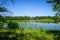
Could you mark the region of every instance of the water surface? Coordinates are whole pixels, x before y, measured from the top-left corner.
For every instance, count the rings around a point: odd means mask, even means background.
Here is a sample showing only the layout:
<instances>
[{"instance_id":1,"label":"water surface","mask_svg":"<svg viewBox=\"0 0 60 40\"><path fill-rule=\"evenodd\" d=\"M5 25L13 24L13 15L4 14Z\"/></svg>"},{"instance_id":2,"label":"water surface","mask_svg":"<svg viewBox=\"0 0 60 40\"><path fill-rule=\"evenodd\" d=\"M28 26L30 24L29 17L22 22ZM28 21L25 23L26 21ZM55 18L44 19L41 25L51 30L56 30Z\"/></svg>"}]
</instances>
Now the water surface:
<instances>
[{"instance_id":1,"label":"water surface","mask_svg":"<svg viewBox=\"0 0 60 40\"><path fill-rule=\"evenodd\" d=\"M19 23L19 26L22 27L29 28L30 27L34 29L34 28L37 29L49 30L60 30L60 24L52 23L47 23L35 22L22 22L24 23Z\"/></svg>"}]
</instances>

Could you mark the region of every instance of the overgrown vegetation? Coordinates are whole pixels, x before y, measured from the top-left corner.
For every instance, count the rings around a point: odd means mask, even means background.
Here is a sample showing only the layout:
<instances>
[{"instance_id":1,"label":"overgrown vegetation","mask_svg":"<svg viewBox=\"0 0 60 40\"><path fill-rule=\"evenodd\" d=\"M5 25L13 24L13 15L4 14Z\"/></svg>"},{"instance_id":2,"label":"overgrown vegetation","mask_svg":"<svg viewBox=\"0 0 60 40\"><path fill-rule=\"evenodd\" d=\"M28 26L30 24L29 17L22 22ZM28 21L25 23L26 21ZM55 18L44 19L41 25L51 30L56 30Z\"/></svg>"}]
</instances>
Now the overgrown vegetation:
<instances>
[{"instance_id":1,"label":"overgrown vegetation","mask_svg":"<svg viewBox=\"0 0 60 40\"><path fill-rule=\"evenodd\" d=\"M9 26L4 27L6 26L3 26L4 24L3 20L0 21L1 22L3 23L0 23L1 26L0 27L2 27L0 30L0 40L60 40L60 31L56 30L45 30L39 29L37 30L38 29L34 29L31 27L27 28L23 27L20 27L17 22L9 20L9 21L5 23ZM4 17L1 17L2 20Z\"/></svg>"},{"instance_id":2,"label":"overgrown vegetation","mask_svg":"<svg viewBox=\"0 0 60 40\"><path fill-rule=\"evenodd\" d=\"M45 30L41 30L33 29L27 28L29 29L20 30L22 29L13 29L15 30L11 29L1 29L0 32L0 40L60 40L60 31L54 30L47 30L49 31Z\"/></svg>"},{"instance_id":3,"label":"overgrown vegetation","mask_svg":"<svg viewBox=\"0 0 60 40\"><path fill-rule=\"evenodd\" d=\"M52 19L53 21L58 22L60 19L59 19L60 17L56 17L55 15L54 17L50 17L50 16L46 17L44 16L44 17L38 17L37 15L36 17L27 17L27 16L24 16L24 17L4 17L4 16L0 15L0 40L60 40L60 31L59 30L42 30L42 29L38 29L38 30L37 29L34 29L30 27L30 28L25 29L25 27L20 27L17 22L14 21L13 20L28 20L29 21L29 20L32 20L38 22L38 19L39 21L44 22L44 20L47 20L48 19L49 20L48 22L51 22ZM5 7L3 8L3 7L0 7L0 12L8 12L8 10L7 11ZM1 1L4 3L4 0L0 0ZM8 25L6 27L4 26L6 24ZM13 1L12 0L10 0L13 3ZM59 20L56 20L58 18ZM5 2L7 1L5 0ZM46 23L47 21L45 21ZM9 1L8 1L9 2ZM58 2L58 1L57 1ZM60 8L60 7L59 7ZM8 21L7 21L8 20ZM11 20L12 20L12 21Z\"/></svg>"},{"instance_id":4,"label":"overgrown vegetation","mask_svg":"<svg viewBox=\"0 0 60 40\"><path fill-rule=\"evenodd\" d=\"M26 21L30 22L28 21L40 22L56 22L54 23L59 22L60 22L60 15L59 17L55 16L38 16L34 17L24 16L16 16L14 17L10 16L6 16L6 20L15 20L22 21Z\"/></svg>"}]
</instances>

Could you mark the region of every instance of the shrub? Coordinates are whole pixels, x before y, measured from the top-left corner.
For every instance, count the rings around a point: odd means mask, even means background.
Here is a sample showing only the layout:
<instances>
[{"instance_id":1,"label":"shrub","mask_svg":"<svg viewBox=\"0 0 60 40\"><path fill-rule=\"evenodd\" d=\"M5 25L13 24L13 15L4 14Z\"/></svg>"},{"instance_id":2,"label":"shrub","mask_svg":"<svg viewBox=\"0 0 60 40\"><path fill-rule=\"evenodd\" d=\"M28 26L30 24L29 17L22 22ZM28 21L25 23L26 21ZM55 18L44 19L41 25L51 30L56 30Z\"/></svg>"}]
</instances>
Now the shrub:
<instances>
[{"instance_id":1,"label":"shrub","mask_svg":"<svg viewBox=\"0 0 60 40\"><path fill-rule=\"evenodd\" d=\"M6 28L11 29L19 29L19 27L17 23L15 22L9 21L8 23L8 27Z\"/></svg>"}]
</instances>

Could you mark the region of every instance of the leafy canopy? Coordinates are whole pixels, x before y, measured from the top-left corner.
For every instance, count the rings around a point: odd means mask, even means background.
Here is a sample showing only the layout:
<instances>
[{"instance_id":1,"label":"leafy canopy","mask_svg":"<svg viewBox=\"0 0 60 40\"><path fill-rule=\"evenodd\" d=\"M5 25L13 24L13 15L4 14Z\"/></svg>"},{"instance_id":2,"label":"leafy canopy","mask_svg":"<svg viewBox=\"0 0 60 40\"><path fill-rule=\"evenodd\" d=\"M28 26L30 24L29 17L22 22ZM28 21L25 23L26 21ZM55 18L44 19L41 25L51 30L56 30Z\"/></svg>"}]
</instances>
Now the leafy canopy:
<instances>
[{"instance_id":1,"label":"leafy canopy","mask_svg":"<svg viewBox=\"0 0 60 40\"><path fill-rule=\"evenodd\" d=\"M0 14L2 12L4 13L4 12L13 13L9 11L8 8L5 7L6 4L9 4L10 5L12 3L13 4L14 3L14 0L0 0ZM10 2L12 2L10 3Z\"/></svg>"},{"instance_id":2,"label":"leafy canopy","mask_svg":"<svg viewBox=\"0 0 60 40\"><path fill-rule=\"evenodd\" d=\"M57 11L55 12L59 13L60 16L60 0L49 0L47 1L49 4L50 2L53 7L53 11Z\"/></svg>"}]
</instances>

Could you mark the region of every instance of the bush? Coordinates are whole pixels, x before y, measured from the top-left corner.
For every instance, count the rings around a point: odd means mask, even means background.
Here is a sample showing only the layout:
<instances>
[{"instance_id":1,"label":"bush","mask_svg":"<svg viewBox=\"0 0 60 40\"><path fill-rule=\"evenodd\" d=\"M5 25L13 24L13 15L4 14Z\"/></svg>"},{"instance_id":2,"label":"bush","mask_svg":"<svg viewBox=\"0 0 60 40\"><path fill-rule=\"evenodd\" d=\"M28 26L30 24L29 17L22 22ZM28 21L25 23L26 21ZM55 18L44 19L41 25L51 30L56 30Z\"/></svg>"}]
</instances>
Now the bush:
<instances>
[{"instance_id":1,"label":"bush","mask_svg":"<svg viewBox=\"0 0 60 40\"><path fill-rule=\"evenodd\" d=\"M15 22L9 21L8 23L8 27L6 28L11 29L19 29L19 27L17 23Z\"/></svg>"}]
</instances>

